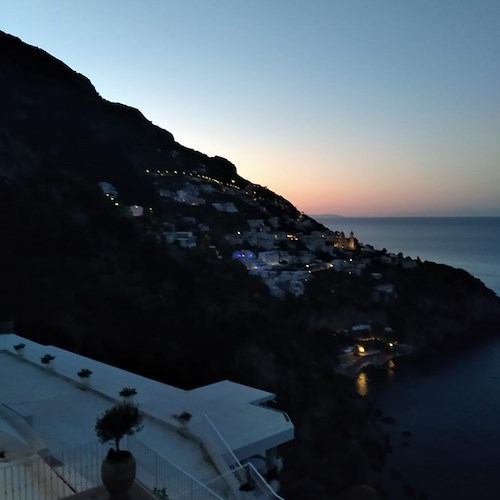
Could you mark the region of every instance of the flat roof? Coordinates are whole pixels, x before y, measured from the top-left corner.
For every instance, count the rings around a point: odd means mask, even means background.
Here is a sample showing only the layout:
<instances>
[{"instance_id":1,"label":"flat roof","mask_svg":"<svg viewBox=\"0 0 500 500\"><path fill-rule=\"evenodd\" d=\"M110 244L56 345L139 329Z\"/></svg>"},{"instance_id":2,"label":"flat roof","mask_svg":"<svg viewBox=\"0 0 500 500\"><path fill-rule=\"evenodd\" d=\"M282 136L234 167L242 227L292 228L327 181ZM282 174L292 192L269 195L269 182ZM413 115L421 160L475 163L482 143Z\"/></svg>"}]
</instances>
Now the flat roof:
<instances>
[{"instance_id":1,"label":"flat roof","mask_svg":"<svg viewBox=\"0 0 500 500\"><path fill-rule=\"evenodd\" d=\"M206 480L216 474L206 465L197 443L180 435L177 431L183 425L173 417L187 410L192 416L188 426L194 434L206 428L205 415L207 415L232 450L247 450L256 443L272 442L274 446L293 438L293 425L285 414L257 405L273 399L275 394L225 380L224 381L187 391L51 346L39 344L13 334L0 334L0 401L30 424L48 448L57 451L96 441L94 429L96 418L120 398L119 391L124 387L134 387L138 393L133 399L146 415L144 428L137 437L151 448L199 479ZM84 367L92 371L86 391L80 388L82 381L76 374ZM49 367L43 366L39 359L46 354L56 356ZM13 346L20 343L26 344L23 355L16 353Z\"/></svg>"}]
</instances>

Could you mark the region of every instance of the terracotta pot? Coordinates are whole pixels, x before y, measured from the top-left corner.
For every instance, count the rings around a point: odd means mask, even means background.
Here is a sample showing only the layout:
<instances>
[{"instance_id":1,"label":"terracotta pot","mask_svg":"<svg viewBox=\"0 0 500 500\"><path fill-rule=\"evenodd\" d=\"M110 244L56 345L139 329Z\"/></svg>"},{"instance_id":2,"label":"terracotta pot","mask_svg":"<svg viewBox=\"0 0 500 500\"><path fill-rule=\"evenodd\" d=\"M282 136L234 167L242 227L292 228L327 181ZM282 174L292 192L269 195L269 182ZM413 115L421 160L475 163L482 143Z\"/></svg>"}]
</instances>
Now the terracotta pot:
<instances>
[{"instance_id":1,"label":"terracotta pot","mask_svg":"<svg viewBox=\"0 0 500 500\"><path fill-rule=\"evenodd\" d=\"M112 499L127 499L127 493L131 487L134 481L136 473L136 463L133 455L129 452L120 452L119 457L110 458L106 457L103 462L101 468L101 475L102 481Z\"/></svg>"}]
</instances>

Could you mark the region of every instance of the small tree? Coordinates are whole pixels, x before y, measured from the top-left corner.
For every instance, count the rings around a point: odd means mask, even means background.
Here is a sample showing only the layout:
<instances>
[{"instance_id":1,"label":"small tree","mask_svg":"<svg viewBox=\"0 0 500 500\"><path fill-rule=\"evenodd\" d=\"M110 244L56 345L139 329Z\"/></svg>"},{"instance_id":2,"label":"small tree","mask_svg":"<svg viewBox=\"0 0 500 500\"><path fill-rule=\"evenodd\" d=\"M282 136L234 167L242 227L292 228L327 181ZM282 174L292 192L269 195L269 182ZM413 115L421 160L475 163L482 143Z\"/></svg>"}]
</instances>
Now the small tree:
<instances>
[{"instance_id":1,"label":"small tree","mask_svg":"<svg viewBox=\"0 0 500 500\"><path fill-rule=\"evenodd\" d=\"M115 448L109 452L108 457L118 456L122 453L119 447L121 439L126 435L132 435L141 430L142 426L143 415L139 410L138 406L126 401L124 401L105 411L103 415L98 418L96 422L95 429L98 438L103 443L113 441Z\"/></svg>"}]
</instances>

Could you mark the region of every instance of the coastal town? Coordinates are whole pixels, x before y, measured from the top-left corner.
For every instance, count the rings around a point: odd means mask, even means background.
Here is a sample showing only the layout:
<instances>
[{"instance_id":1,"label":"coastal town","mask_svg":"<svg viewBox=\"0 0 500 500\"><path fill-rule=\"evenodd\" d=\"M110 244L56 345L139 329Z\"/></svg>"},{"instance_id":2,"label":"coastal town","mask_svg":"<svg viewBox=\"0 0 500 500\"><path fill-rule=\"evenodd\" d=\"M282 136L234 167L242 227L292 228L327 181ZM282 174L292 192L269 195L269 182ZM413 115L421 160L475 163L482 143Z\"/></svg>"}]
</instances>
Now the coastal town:
<instances>
[{"instance_id":1,"label":"coastal town","mask_svg":"<svg viewBox=\"0 0 500 500\"><path fill-rule=\"evenodd\" d=\"M207 175L202 165L192 171L169 169L145 170L145 174L152 177L159 203L156 208L124 203L117 189L110 182L100 181L99 187L106 198L127 216L144 220L148 231L160 242L168 246L171 251L209 251L217 259L230 259L242 265L250 274L259 278L268 288L273 297L283 301L287 296L298 297L304 295L308 283L324 271L331 271L354 277L366 276L372 282L370 300L380 304L389 304L397 298L397 288L384 278L384 272L371 272L375 263L378 269L398 267L408 270L417 268L419 261L359 243L352 231L348 236L342 231L331 231L297 210L281 197L256 184L241 186L237 178L225 182ZM336 364L336 371L352 377L368 365L384 364L398 355L405 355L411 353L411 346L399 343L390 324L374 331L371 324L353 324L341 331L335 330L331 333L349 339Z\"/></svg>"}]
</instances>

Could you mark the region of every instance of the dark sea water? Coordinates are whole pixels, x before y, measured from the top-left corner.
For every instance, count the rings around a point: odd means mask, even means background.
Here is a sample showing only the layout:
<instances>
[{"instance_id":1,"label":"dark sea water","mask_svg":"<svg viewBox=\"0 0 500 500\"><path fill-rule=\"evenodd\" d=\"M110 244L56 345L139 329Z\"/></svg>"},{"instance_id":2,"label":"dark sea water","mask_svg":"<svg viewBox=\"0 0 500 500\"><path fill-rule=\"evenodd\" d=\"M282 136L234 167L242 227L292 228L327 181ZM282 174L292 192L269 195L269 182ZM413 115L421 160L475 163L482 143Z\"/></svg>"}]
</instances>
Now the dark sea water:
<instances>
[{"instance_id":1,"label":"dark sea water","mask_svg":"<svg viewBox=\"0 0 500 500\"><path fill-rule=\"evenodd\" d=\"M388 469L396 469L396 475L387 474L387 484L391 499L414 498L407 495L408 483L434 500L487 500L500 499L500 331L498 338L481 342L466 351L444 351L434 359L409 363L395 359L395 366L376 374L360 374L356 383L385 413L397 419L395 424L384 424L391 437L394 450L389 459ZM479 278L500 296L500 218L316 218L332 230L354 231L358 240L390 251L462 268ZM410 436L400 434L406 431L412 432Z\"/></svg>"}]
</instances>

